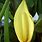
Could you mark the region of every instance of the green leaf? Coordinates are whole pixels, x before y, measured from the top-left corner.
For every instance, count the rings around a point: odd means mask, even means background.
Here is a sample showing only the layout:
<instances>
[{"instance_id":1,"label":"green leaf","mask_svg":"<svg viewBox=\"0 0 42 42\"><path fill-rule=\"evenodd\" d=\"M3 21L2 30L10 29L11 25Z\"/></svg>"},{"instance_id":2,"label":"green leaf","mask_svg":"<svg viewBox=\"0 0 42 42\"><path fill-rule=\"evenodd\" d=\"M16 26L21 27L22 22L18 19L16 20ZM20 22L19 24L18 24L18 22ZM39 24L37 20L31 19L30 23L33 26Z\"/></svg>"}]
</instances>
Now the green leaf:
<instances>
[{"instance_id":1,"label":"green leaf","mask_svg":"<svg viewBox=\"0 0 42 42\"><path fill-rule=\"evenodd\" d=\"M14 7L15 11L18 7L21 1L22 0L14 0L14 4L15 8Z\"/></svg>"},{"instance_id":2,"label":"green leaf","mask_svg":"<svg viewBox=\"0 0 42 42\"><path fill-rule=\"evenodd\" d=\"M0 12L2 8L3 7L3 3L0 3Z\"/></svg>"},{"instance_id":3,"label":"green leaf","mask_svg":"<svg viewBox=\"0 0 42 42\"><path fill-rule=\"evenodd\" d=\"M32 8L34 5L34 4L33 0L26 0L28 6Z\"/></svg>"},{"instance_id":4,"label":"green leaf","mask_svg":"<svg viewBox=\"0 0 42 42\"><path fill-rule=\"evenodd\" d=\"M40 14L42 14L42 0L38 0L38 4L37 8L38 10L36 11Z\"/></svg>"},{"instance_id":5,"label":"green leaf","mask_svg":"<svg viewBox=\"0 0 42 42\"><path fill-rule=\"evenodd\" d=\"M8 21L9 17L9 8L7 7L4 14L5 15L4 24L4 42L9 42L9 25Z\"/></svg>"},{"instance_id":6,"label":"green leaf","mask_svg":"<svg viewBox=\"0 0 42 42\"><path fill-rule=\"evenodd\" d=\"M12 19L14 19L13 16L9 10L9 15L10 19L14 20Z\"/></svg>"},{"instance_id":7,"label":"green leaf","mask_svg":"<svg viewBox=\"0 0 42 42\"><path fill-rule=\"evenodd\" d=\"M6 10L8 3L9 5L9 0L6 0L0 13L0 21L5 11L5 8Z\"/></svg>"},{"instance_id":8,"label":"green leaf","mask_svg":"<svg viewBox=\"0 0 42 42\"><path fill-rule=\"evenodd\" d=\"M39 15L39 19L35 25L35 31L41 33L42 33L42 15Z\"/></svg>"}]
</instances>

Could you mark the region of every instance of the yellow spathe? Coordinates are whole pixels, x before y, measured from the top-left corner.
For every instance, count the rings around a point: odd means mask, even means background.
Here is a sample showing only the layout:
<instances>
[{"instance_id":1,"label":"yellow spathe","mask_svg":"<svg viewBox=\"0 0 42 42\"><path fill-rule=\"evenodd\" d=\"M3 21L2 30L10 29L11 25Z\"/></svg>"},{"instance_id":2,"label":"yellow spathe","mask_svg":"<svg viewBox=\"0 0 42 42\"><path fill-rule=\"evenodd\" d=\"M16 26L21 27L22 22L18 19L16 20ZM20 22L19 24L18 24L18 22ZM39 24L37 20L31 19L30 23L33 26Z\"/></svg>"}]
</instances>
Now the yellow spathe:
<instances>
[{"instance_id":1,"label":"yellow spathe","mask_svg":"<svg viewBox=\"0 0 42 42\"><path fill-rule=\"evenodd\" d=\"M34 29L34 24L32 18L32 17L29 12L26 4L25 0L23 0L19 6L15 14L14 19L14 23L15 31L19 41L22 42L30 42L32 38Z\"/></svg>"}]
</instances>

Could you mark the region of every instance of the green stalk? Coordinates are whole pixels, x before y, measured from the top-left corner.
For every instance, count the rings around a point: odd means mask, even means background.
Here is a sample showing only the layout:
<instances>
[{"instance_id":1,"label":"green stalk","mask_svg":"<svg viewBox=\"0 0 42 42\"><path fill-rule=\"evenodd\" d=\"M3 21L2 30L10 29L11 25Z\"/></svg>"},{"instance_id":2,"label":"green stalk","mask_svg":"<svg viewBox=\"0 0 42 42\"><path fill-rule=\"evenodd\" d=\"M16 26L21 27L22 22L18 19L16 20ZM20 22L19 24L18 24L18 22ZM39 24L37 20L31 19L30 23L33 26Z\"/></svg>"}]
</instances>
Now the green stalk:
<instances>
[{"instance_id":1,"label":"green stalk","mask_svg":"<svg viewBox=\"0 0 42 42\"><path fill-rule=\"evenodd\" d=\"M5 18L4 19L4 42L10 42L9 37L9 20L8 22L9 16L9 6L7 6L7 7L4 14Z\"/></svg>"},{"instance_id":2,"label":"green stalk","mask_svg":"<svg viewBox=\"0 0 42 42\"><path fill-rule=\"evenodd\" d=\"M9 0L6 0L0 13L0 21L5 11L5 8L6 10L8 3L9 5Z\"/></svg>"}]
</instances>

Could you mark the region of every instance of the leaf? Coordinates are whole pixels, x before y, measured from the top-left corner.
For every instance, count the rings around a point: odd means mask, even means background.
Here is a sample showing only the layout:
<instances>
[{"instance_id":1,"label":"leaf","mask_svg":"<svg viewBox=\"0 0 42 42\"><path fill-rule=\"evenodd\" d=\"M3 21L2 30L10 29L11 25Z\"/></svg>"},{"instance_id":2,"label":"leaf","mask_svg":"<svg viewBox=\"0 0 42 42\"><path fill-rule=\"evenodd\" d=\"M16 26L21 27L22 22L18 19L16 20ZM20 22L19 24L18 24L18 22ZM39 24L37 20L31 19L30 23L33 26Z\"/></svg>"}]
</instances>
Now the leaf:
<instances>
[{"instance_id":1,"label":"leaf","mask_svg":"<svg viewBox=\"0 0 42 42\"><path fill-rule=\"evenodd\" d=\"M42 14L42 0L38 0L37 11L39 14Z\"/></svg>"},{"instance_id":2,"label":"leaf","mask_svg":"<svg viewBox=\"0 0 42 42\"><path fill-rule=\"evenodd\" d=\"M9 4L9 0L6 0L4 4L0 13L0 21L3 15L4 15L5 9L6 9L8 4Z\"/></svg>"},{"instance_id":3,"label":"leaf","mask_svg":"<svg viewBox=\"0 0 42 42\"><path fill-rule=\"evenodd\" d=\"M3 7L3 3L0 3L0 12L2 8Z\"/></svg>"},{"instance_id":4,"label":"leaf","mask_svg":"<svg viewBox=\"0 0 42 42\"><path fill-rule=\"evenodd\" d=\"M42 15L40 13L39 18L39 19L35 25L35 31L41 33L42 33Z\"/></svg>"},{"instance_id":5,"label":"leaf","mask_svg":"<svg viewBox=\"0 0 42 42\"><path fill-rule=\"evenodd\" d=\"M4 14L5 15L4 24L4 42L9 42L9 25L8 21L9 17L9 10L8 5L7 7Z\"/></svg>"},{"instance_id":6,"label":"leaf","mask_svg":"<svg viewBox=\"0 0 42 42\"><path fill-rule=\"evenodd\" d=\"M10 19L14 20L12 19L14 19L13 16L9 10L9 15Z\"/></svg>"},{"instance_id":7,"label":"leaf","mask_svg":"<svg viewBox=\"0 0 42 42\"><path fill-rule=\"evenodd\" d=\"M15 8L14 6L15 12L18 7L21 1L22 0L14 0L14 4Z\"/></svg>"},{"instance_id":8,"label":"leaf","mask_svg":"<svg viewBox=\"0 0 42 42\"><path fill-rule=\"evenodd\" d=\"M26 0L28 6L31 8L35 5L34 4L33 0Z\"/></svg>"}]
</instances>

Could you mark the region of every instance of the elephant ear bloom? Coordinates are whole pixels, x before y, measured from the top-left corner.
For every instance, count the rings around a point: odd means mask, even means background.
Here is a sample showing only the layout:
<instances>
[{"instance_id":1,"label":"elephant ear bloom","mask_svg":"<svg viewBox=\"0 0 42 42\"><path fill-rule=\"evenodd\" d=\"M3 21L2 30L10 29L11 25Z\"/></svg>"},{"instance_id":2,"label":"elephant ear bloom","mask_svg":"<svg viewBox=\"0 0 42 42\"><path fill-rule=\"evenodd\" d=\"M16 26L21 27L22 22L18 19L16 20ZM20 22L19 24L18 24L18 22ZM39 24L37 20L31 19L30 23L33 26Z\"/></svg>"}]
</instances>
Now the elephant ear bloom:
<instances>
[{"instance_id":1,"label":"elephant ear bloom","mask_svg":"<svg viewBox=\"0 0 42 42\"><path fill-rule=\"evenodd\" d=\"M32 38L34 29L34 24L32 18L32 17L29 12L26 4L25 0L23 0L17 9L17 10L14 17L14 24L15 30L17 37L20 42L30 42Z\"/></svg>"}]
</instances>

